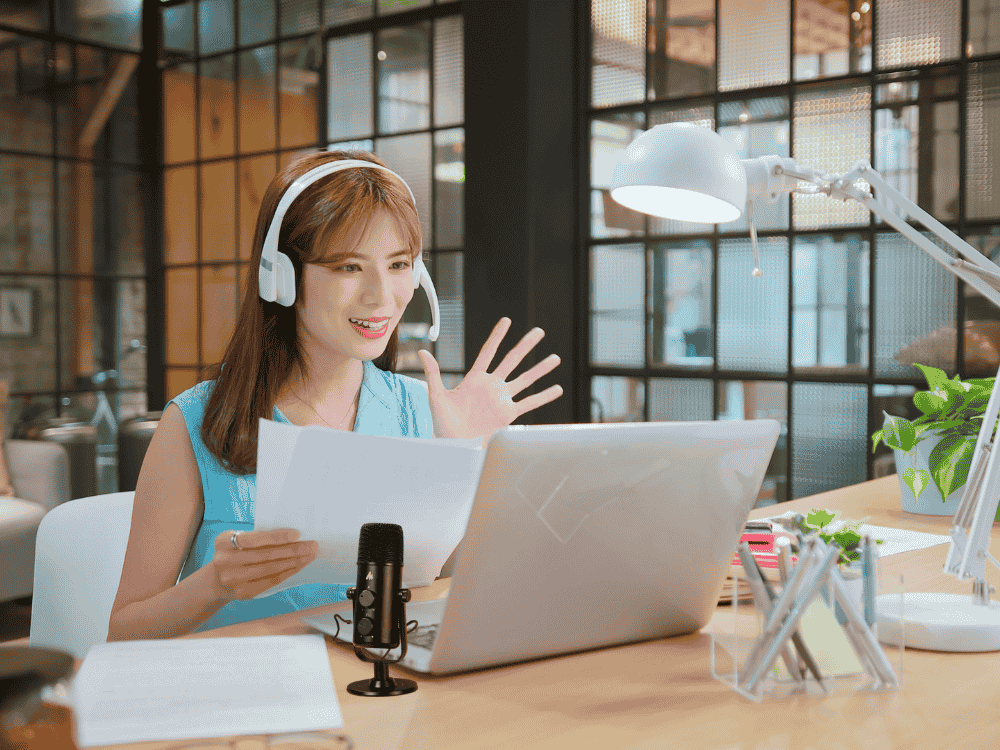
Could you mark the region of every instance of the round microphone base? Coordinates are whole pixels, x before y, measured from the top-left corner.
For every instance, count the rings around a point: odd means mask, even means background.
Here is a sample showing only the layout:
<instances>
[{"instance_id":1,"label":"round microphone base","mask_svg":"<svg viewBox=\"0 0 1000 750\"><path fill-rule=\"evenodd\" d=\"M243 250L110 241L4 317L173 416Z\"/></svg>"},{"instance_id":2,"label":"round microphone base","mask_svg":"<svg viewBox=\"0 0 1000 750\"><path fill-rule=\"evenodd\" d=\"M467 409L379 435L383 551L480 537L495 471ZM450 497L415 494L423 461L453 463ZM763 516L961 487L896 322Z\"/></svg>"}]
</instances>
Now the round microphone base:
<instances>
[{"instance_id":1,"label":"round microphone base","mask_svg":"<svg viewBox=\"0 0 1000 750\"><path fill-rule=\"evenodd\" d=\"M417 683L413 680L389 677L388 668L385 662L378 661L374 663L374 677L370 680L360 680L348 684L347 688L348 692L355 695L384 697L402 695L414 692L417 688Z\"/></svg>"},{"instance_id":2,"label":"round microphone base","mask_svg":"<svg viewBox=\"0 0 1000 750\"><path fill-rule=\"evenodd\" d=\"M352 694L363 696L394 696L407 694L416 691L417 685L414 680L389 678L385 680L381 680L374 678L370 680L360 680L348 684L347 691Z\"/></svg>"}]
</instances>

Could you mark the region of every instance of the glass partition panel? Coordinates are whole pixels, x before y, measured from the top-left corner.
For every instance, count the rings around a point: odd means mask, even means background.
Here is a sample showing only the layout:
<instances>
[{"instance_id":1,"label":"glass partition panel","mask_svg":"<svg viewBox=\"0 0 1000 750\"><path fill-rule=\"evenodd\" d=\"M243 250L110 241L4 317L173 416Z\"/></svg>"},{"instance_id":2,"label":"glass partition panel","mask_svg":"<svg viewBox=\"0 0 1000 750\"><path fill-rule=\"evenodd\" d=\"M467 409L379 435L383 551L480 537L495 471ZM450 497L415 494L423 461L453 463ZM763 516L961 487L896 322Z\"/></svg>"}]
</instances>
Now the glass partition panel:
<instances>
[{"instance_id":1,"label":"glass partition panel","mask_svg":"<svg viewBox=\"0 0 1000 750\"><path fill-rule=\"evenodd\" d=\"M995 184L994 174L1000 173L1000 155L996 146L1000 139L1000 61L970 62L967 86L966 119L966 169L965 184L967 217L971 219L985 219L1000 216L1000 185Z\"/></svg>"},{"instance_id":2,"label":"glass partition panel","mask_svg":"<svg viewBox=\"0 0 1000 750\"><path fill-rule=\"evenodd\" d=\"M0 23L22 29L37 31L47 31L49 24L49 17L48 0L20 0L20 2L0 5Z\"/></svg>"},{"instance_id":3,"label":"glass partition panel","mask_svg":"<svg viewBox=\"0 0 1000 750\"><path fill-rule=\"evenodd\" d=\"M591 103L595 108L644 101L646 85L646 0L591 0L592 35L591 40L592 61L591 66Z\"/></svg>"},{"instance_id":4,"label":"glass partition panel","mask_svg":"<svg viewBox=\"0 0 1000 750\"><path fill-rule=\"evenodd\" d=\"M237 282L236 265L205 265L201 272L201 340L202 344L201 359L206 365L221 361L235 324L237 309Z\"/></svg>"},{"instance_id":5,"label":"glass partition panel","mask_svg":"<svg viewBox=\"0 0 1000 750\"><path fill-rule=\"evenodd\" d=\"M633 422L644 421L645 388L642 378L609 376L596 376L591 379L591 422L599 423L606 422Z\"/></svg>"},{"instance_id":6,"label":"glass partition panel","mask_svg":"<svg viewBox=\"0 0 1000 750\"><path fill-rule=\"evenodd\" d=\"M312 40L282 42L279 51L279 64L280 140L282 148L316 144L319 137L319 91L321 62L318 58L322 48Z\"/></svg>"},{"instance_id":7,"label":"glass partition panel","mask_svg":"<svg viewBox=\"0 0 1000 750\"><path fill-rule=\"evenodd\" d=\"M620 365L642 367L645 362L644 329L644 281L645 253L641 244L599 246L591 248L590 257L590 360L592 364Z\"/></svg>"},{"instance_id":8,"label":"glass partition panel","mask_svg":"<svg viewBox=\"0 0 1000 750\"><path fill-rule=\"evenodd\" d=\"M871 69L872 0L846 2L842 0L795 0L794 74L797 81L865 72Z\"/></svg>"},{"instance_id":9,"label":"glass partition panel","mask_svg":"<svg viewBox=\"0 0 1000 750\"><path fill-rule=\"evenodd\" d=\"M234 161L225 161L205 164L201 169L201 261L232 261L236 259L235 242L236 238L235 217L236 180Z\"/></svg>"},{"instance_id":10,"label":"glass partition panel","mask_svg":"<svg viewBox=\"0 0 1000 750\"><path fill-rule=\"evenodd\" d=\"M276 173L276 161L273 155L240 160L239 201L239 257L244 260L249 260L252 254L255 228L261 202L268 185Z\"/></svg>"},{"instance_id":11,"label":"glass partition panel","mask_svg":"<svg viewBox=\"0 0 1000 750\"><path fill-rule=\"evenodd\" d=\"M762 276L754 278L751 274L753 264L749 239L720 240L719 244L718 265L718 294L717 355L719 368L728 370L782 373L788 369L788 280L789 272L788 243L784 237L759 238L760 265Z\"/></svg>"},{"instance_id":12,"label":"glass partition panel","mask_svg":"<svg viewBox=\"0 0 1000 750\"><path fill-rule=\"evenodd\" d=\"M713 416L713 382L707 379L651 378L649 383L648 421L700 421L711 420Z\"/></svg>"},{"instance_id":13,"label":"glass partition panel","mask_svg":"<svg viewBox=\"0 0 1000 750\"><path fill-rule=\"evenodd\" d=\"M876 40L876 63L879 69L897 68L909 65L926 65L954 59L960 57L962 0L874 0L877 17Z\"/></svg>"},{"instance_id":14,"label":"glass partition panel","mask_svg":"<svg viewBox=\"0 0 1000 750\"><path fill-rule=\"evenodd\" d=\"M5 102L15 102L15 92L32 91L32 96L16 96L17 105L0 107L0 148L45 153L52 153L52 99L47 90L50 47L48 43L23 36L4 33L0 40L0 88Z\"/></svg>"},{"instance_id":15,"label":"glass partition panel","mask_svg":"<svg viewBox=\"0 0 1000 750\"><path fill-rule=\"evenodd\" d=\"M802 166L807 166L832 174L844 174L860 159L869 159L871 138L870 117L871 92L867 85L833 89L813 88L802 90L796 99L794 108L792 157ZM839 225L868 225L870 212L864 205L855 201L845 202L832 200L824 195L797 195L793 196L793 218L796 229L817 228ZM863 189L867 184L860 180L856 184ZM837 138L830 138L835 131Z\"/></svg>"},{"instance_id":16,"label":"glass partition panel","mask_svg":"<svg viewBox=\"0 0 1000 750\"><path fill-rule=\"evenodd\" d=\"M376 36L377 59L376 72L379 93L378 106L380 132L389 133L430 127L430 21L409 26L381 30Z\"/></svg>"},{"instance_id":17,"label":"glass partition panel","mask_svg":"<svg viewBox=\"0 0 1000 750\"><path fill-rule=\"evenodd\" d=\"M197 365L199 358L197 305L198 307L198 270L193 268L165 269L165 292L164 296L165 312L166 365Z\"/></svg>"},{"instance_id":18,"label":"glass partition panel","mask_svg":"<svg viewBox=\"0 0 1000 750\"><path fill-rule=\"evenodd\" d=\"M54 272L53 212L54 208L53 181L53 162L48 158L38 158L4 155L0 160L0 242L0 272Z\"/></svg>"},{"instance_id":19,"label":"glass partition panel","mask_svg":"<svg viewBox=\"0 0 1000 750\"><path fill-rule=\"evenodd\" d=\"M681 3L674 0L649 0L648 10L649 40L649 97L655 99L686 96L710 92L715 88L716 41L715 0L687 0Z\"/></svg>"},{"instance_id":20,"label":"glass partition panel","mask_svg":"<svg viewBox=\"0 0 1000 750\"><path fill-rule=\"evenodd\" d=\"M199 36L199 52L204 55L231 49L234 44L234 23L233 0L199 0L198 6Z\"/></svg>"},{"instance_id":21,"label":"glass partition panel","mask_svg":"<svg viewBox=\"0 0 1000 750\"><path fill-rule=\"evenodd\" d=\"M183 167L164 170L163 181L164 260L167 265L196 262L197 258L196 220L196 207L197 199L195 167Z\"/></svg>"},{"instance_id":22,"label":"glass partition panel","mask_svg":"<svg viewBox=\"0 0 1000 750\"><path fill-rule=\"evenodd\" d=\"M276 116L275 111L276 77L275 46L265 46L243 52L238 55L239 95L238 108L243 115L239 117L239 151L244 152L254 152L274 149L276 141Z\"/></svg>"},{"instance_id":23,"label":"glass partition panel","mask_svg":"<svg viewBox=\"0 0 1000 750\"><path fill-rule=\"evenodd\" d=\"M24 392L53 390L56 386L57 363L56 358L56 285L53 277L39 276L0 276L0 372L10 382L11 390ZM93 331L88 329L87 343L92 339ZM71 317L63 310L63 321Z\"/></svg>"},{"instance_id":24,"label":"glass partition panel","mask_svg":"<svg viewBox=\"0 0 1000 750\"><path fill-rule=\"evenodd\" d=\"M968 0L968 37L966 55L971 56L989 55L1000 52L1000 0Z\"/></svg>"},{"instance_id":25,"label":"glass partition panel","mask_svg":"<svg viewBox=\"0 0 1000 750\"><path fill-rule=\"evenodd\" d=\"M193 54L195 50L194 29L194 0L164 8L161 14L164 52L168 54L181 54L186 56Z\"/></svg>"},{"instance_id":26,"label":"glass partition panel","mask_svg":"<svg viewBox=\"0 0 1000 750\"><path fill-rule=\"evenodd\" d=\"M373 12L374 0L321 0L323 8L323 20L324 26L338 25L371 17Z\"/></svg>"},{"instance_id":27,"label":"glass partition panel","mask_svg":"<svg viewBox=\"0 0 1000 750\"><path fill-rule=\"evenodd\" d=\"M275 3L271 0L240 0L239 9L240 13L239 22L239 44L245 46L257 44L275 38Z\"/></svg>"},{"instance_id":28,"label":"glass partition panel","mask_svg":"<svg viewBox=\"0 0 1000 750\"><path fill-rule=\"evenodd\" d=\"M800 498L862 482L867 478L867 452L869 448L866 432L868 423L867 390L865 385L796 382L792 386L792 410L794 416L791 429L792 471L792 498Z\"/></svg>"},{"instance_id":29,"label":"glass partition panel","mask_svg":"<svg viewBox=\"0 0 1000 750\"><path fill-rule=\"evenodd\" d=\"M432 4L433 0L376 0L377 13L380 15L386 15L416 8L428 6Z\"/></svg>"},{"instance_id":30,"label":"glass partition panel","mask_svg":"<svg viewBox=\"0 0 1000 750\"><path fill-rule=\"evenodd\" d=\"M651 251L651 266L649 276L649 302L651 362L701 368L712 367L714 347L712 301L713 258L711 243L706 240L693 240L688 242L658 243Z\"/></svg>"},{"instance_id":31,"label":"glass partition panel","mask_svg":"<svg viewBox=\"0 0 1000 750\"><path fill-rule=\"evenodd\" d=\"M406 181L413 193L422 226L424 247L431 246L431 167L432 145L430 132L417 134L378 139L375 144L375 153Z\"/></svg>"},{"instance_id":32,"label":"glass partition panel","mask_svg":"<svg viewBox=\"0 0 1000 750\"><path fill-rule=\"evenodd\" d=\"M318 29L320 15L318 0L279 0L280 30L281 35L292 35L312 32Z\"/></svg>"},{"instance_id":33,"label":"glass partition panel","mask_svg":"<svg viewBox=\"0 0 1000 750\"><path fill-rule=\"evenodd\" d=\"M434 22L434 125L442 126L461 122L464 118L464 76L463 21L461 16L450 16Z\"/></svg>"},{"instance_id":34,"label":"glass partition panel","mask_svg":"<svg viewBox=\"0 0 1000 750\"><path fill-rule=\"evenodd\" d=\"M784 83L789 80L790 15L790 0L719 0L719 16L718 87L721 92Z\"/></svg>"},{"instance_id":35,"label":"glass partition panel","mask_svg":"<svg viewBox=\"0 0 1000 750\"><path fill-rule=\"evenodd\" d=\"M130 2L99 3L94 0L58 0L54 3L56 32L84 40L137 50L141 49L141 3Z\"/></svg>"},{"instance_id":36,"label":"glass partition panel","mask_svg":"<svg viewBox=\"0 0 1000 750\"><path fill-rule=\"evenodd\" d=\"M435 228L435 247L439 249L456 248L464 246L464 188L465 176L464 153L464 128L447 129L434 132Z\"/></svg>"},{"instance_id":37,"label":"glass partition panel","mask_svg":"<svg viewBox=\"0 0 1000 750\"><path fill-rule=\"evenodd\" d=\"M235 58L232 54L202 61L198 81L200 96L200 158L204 159L230 155L234 153L235 146L234 99L234 76Z\"/></svg>"},{"instance_id":38,"label":"glass partition panel","mask_svg":"<svg viewBox=\"0 0 1000 750\"><path fill-rule=\"evenodd\" d=\"M195 110L196 74L194 64L181 64L163 70L162 78L164 119L163 124L163 159L166 164L189 162L195 160L196 126Z\"/></svg>"},{"instance_id":39,"label":"glass partition panel","mask_svg":"<svg viewBox=\"0 0 1000 750\"><path fill-rule=\"evenodd\" d=\"M465 319L463 281L464 254L458 252L434 252L434 281L438 296L441 317L440 334L433 351L442 369L462 370L464 366L464 335ZM415 292L416 295L425 296L422 289Z\"/></svg>"},{"instance_id":40,"label":"glass partition panel","mask_svg":"<svg viewBox=\"0 0 1000 750\"><path fill-rule=\"evenodd\" d=\"M372 62L372 36L367 34L332 39L327 43L328 121L328 139L332 141L367 137L373 133L373 116L372 93L373 77Z\"/></svg>"},{"instance_id":41,"label":"glass partition panel","mask_svg":"<svg viewBox=\"0 0 1000 750\"><path fill-rule=\"evenodd\" d=\"M964 377L994 377L1000 367L1000 308L969 285L963 285L965 311L964 348ZM977 234L965 237L966 241L996 264L1000 260L1000 228L994 227Z\"/></svg>"},{"instance_id":42,"label":"glass partition panel","mask_svg":"<svg viewBox=\"0 0 1000 750\"><path fill-rule=\"evenodd\" d=\"M611 199L610 188L615 164L621 151L643 130L645 119L642 112L634 112L595 118L591 123L590 165L591 203L591 236L595 238L617 237L639 235L645 230L645 218L643 214L628 209Z\"/></svg>"},{"instance_id":43,"label":"glass partition panel","mask_svg":"<svg viewBox=\"0 0 1000 750\"><path fill-rule=\"evenodd\" d=\"M748 159L768 155L789 156L789 106L787 97L767 97L754 99L725 101L719 104L719 133L734 146L741 159ZM754 202L754 218L757 231L787 229L789 220L789 197L784 195L774 202L758 201ZM748 231L748 222L745 214L735 221L719 225L719 232Z\"/></svg>"},{"instance_id":44,"label":"glass partition panel","mask_svg":"<svg viewBox=\"0 0 1000 750\"><path fill-rule=\"evenodd\" d=\"M867 370L868 355L869 261L868 242L858 235L809 235L796 237L794 242L792 288L793 295L792 356L796 372L808 371L816 373L852 372L862 376Z\"/></svg>"},{"instance_id":45,"label":"glass partition panel","mask_svg":"<svg viewBox=\"0 0 1000 750\"><path fill-rule=\"evenodd\" d=\"M956 373L957 340L956 331L957 279L924 251L898 233L880 233L875 236L874 341L876 377L918 378L919 373L911 364L918 363L938 367L952 374ZM926 234L937 245L943 244Z\"/></svg>"},{"instance_id":46,"label":"glass partition panel","mask_svg":"<svg viewBox=\"0 0 1000 750\"><path fill-rule=\"evenodd\" d=\"M719 381L716 392L717 419L725 420L775 419L782 425L755 507L761 507L787 501L787 462L788 440L787 428L788 418L787 396L788 388L786 382L778 381L745 380L741 381Z\"/></svg>"}]
</instances>

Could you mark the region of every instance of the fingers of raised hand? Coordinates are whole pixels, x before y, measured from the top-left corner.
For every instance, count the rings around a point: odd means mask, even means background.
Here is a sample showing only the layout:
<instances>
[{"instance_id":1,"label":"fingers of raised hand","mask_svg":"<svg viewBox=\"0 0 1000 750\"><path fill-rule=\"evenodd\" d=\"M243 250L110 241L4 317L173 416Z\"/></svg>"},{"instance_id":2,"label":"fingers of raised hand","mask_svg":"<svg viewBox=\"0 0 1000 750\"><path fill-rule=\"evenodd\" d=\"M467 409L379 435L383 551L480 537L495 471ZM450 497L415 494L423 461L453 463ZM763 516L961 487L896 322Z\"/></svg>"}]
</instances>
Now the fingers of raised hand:
<instances>
[{"instance_id":1,"label":"fingers of raised hand","mask_svg":"<svg viewBox=\"0 0 1000 750\"><path fill-rule=\"evenodd\" d=\"M535 327L528 331L521 339L506 355L493 373L504 380L508 377L524 358L541 340L545 334L541 328Z\"/></svg>"},{"instance_id":2,"label":"fingers of raised hand","mask_svg":"<svg viewBox=\"0 0 1000 750\"><path fill-rule=\"evenodd\" d=\"M509 329L512 321L507 317L503 317L497 323L481 349L471 369L473 371L487 371L499 348L499 345Z\"/></svg>"},{"instance_id":3,"label":"fingers of raised hand","mask_svg":"<svg viewBox=\"0 0 1000 750\"><path fill-rule=\"evenodd\" d=\"M562 387L558 385L553 385L536 394L527 397L515 403L517 410L519 416L546 404L554 400L562 395L563 391Z\"/></svg>"},{"instance_id":4,"label":"fingers of raised hand","mask_svg":"<svg viewBox=\"0 0 1000 750\"><path fill-rule=\"evenodd\" d=\"M508 383L508 389L512 396L516 395L556 368L560 363L560 357L555 354L551 354L540 362L536 364L513 380Z\"/></svg>"}]
</instances>

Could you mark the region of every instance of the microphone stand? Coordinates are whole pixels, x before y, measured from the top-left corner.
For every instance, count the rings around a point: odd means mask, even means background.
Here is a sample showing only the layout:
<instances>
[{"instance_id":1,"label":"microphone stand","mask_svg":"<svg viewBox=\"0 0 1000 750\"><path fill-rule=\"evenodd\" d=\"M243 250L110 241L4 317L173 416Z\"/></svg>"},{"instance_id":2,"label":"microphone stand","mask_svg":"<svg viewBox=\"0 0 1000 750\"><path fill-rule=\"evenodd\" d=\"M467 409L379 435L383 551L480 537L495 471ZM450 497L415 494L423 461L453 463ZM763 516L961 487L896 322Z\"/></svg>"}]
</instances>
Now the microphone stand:
<instances>
[{"instance_id":1,"label":"microphone stand","mask_svg":"<svg viewBox=\"0 0 1000 750\"><path fill-rule=\"evenodd\" d=\"M388 671L388 663L398 663L405 655L407 650L405 604L411 597L409 589L401 589L398 593L400 601L398 624L401 640L401 653L393 660L372 656L364 647L354 644L354 650L360 660L374 664L374 677L370 680L359 680L347 684L347 691L354 695L383 697L408 694L417 690L417 683L413 680L402 678L392 678ZM346 591L347 598L353 601L357 588L352 587Z\"/></svg>"}]
</instances>

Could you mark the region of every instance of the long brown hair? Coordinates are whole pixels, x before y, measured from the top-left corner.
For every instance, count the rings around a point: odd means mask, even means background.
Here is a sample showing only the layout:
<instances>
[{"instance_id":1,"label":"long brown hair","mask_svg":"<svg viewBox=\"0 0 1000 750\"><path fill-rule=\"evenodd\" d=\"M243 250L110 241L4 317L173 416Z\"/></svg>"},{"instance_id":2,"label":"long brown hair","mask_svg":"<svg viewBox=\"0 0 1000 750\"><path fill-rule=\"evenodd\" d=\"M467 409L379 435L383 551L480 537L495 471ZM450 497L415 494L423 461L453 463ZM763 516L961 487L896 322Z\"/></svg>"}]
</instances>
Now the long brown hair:
<instances>
[{"instance_id":1,"label":"long brown hair","mask_svg":"<svg viewBox=\"0 0 1000 750\"><path fill-rule=\"evenodd\" d=\"M307 155L290 164L271 181L263 197L257 219L250 267L236 323L222 361L209 367L203 378L216 380L208 402L200 434L205 444L230 472L241 474L255 473L259 417L271 419L276 399L297 361L304 369L296 327L296 308L262 300L259 295L258 266L266 234L281 196L296 179L322 164L343 159L360 159L388 166L370 153L355 151L331 151ZM382 210L395 219L401 239L408 245L414 258L420 252L422 237L420 222L406 186L384 170L360 167L343 170L324 177L308 186L287 210L281 225L278 249L290 257L295 273L296 299L300 301L304 263L332 262L356 249L345 245L344 237L350 228L361 223L363 230L358 236L364 239L369 221ZM392 331L384 353L373 363L382 370L395 371L398 346L398 331Z\"/></svg>"}]
</instances>

